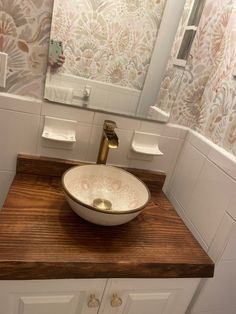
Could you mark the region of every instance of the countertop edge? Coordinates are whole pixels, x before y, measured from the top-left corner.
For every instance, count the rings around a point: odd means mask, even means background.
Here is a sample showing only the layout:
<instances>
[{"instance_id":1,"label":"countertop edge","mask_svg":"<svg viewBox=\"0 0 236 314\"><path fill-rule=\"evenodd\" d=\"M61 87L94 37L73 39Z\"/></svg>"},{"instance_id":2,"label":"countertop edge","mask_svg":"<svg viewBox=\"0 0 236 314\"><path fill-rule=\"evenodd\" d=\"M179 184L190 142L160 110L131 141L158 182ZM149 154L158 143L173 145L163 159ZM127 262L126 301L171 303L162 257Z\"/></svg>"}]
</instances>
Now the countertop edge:
<instances>
[{"instance_id":1,"label":"countertop edge","mask_svg":"<svg viewBox=\"0 0 236 314\"><path fill-rule=\"evenodd\" d=\"M125 264L121 265L112 263L111 264L103 263L96 263L86 262L82 263L72 262L67 263L61 262L54 263L48 262L35 262L8 261L4 262L0 262L0 280L31 280L54 279L76 279L109 278L187 278L209 278L213 277L214 271L214 264L202 264L198 265L194 264L173 264L137 263L126 265ZM94 269L100 269L98 271Z\"/></svg>"}]
</instances>

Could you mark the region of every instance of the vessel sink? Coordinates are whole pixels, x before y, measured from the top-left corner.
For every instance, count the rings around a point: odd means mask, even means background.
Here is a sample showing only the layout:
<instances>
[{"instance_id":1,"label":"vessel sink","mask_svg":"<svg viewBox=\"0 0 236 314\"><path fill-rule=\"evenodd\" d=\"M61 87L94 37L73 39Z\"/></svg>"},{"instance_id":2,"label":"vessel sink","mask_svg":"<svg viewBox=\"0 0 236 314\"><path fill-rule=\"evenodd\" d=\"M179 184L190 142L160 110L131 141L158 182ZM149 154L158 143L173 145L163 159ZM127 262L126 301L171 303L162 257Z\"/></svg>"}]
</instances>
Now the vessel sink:
<instances>
[{"instance_id":1,"label":"vessel sink","mask_svg":"<svg viewBox=\"0 0 236 314\"><path fill-rule=\"evenodd\" d=\"M65 172L62 179L62 183L66 198L72 209L82 218L93 223L106 226L111 226L123 224L131 220L141 213L147 203L148 203L150 196L149 190L144 183L133 175L126 171L117 167L102 165L85 165L74 167Z\"/></svg>"}]
</instances>

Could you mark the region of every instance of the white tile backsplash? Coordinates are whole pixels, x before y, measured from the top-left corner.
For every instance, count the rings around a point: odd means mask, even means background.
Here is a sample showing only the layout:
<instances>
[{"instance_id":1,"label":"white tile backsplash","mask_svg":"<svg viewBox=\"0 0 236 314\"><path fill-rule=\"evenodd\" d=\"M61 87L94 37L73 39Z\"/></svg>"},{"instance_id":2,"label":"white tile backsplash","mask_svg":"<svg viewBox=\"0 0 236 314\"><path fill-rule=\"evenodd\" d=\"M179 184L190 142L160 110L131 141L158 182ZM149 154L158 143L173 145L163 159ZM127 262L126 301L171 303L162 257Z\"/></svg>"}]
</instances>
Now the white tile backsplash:
<instances>
[{"instance_id":1,"label":"white tile backsplash","mask_svg":"<svg viewBox=\"0 0 236 314\"><path fill-rule=\"evenodd\" d=\"M191 198L187 205L188 209L188 215L191 220L195 225L200 232L206 243L210 245L211 242L225 212L228 207L229 203L234 191L236 190L236 184L218 168L210 162L205 162L198 178L195 186L193 189L192 197Z\"/></svg>"},{"instance_id":2,"label":"white tile backsplash","mask_svg":"<svg viewBox=\"0 0 236 314\"><path fill-rule=\"evenodd\" d=\"M198 177L203 166L205 160L203 155L189 144L190 143L185 143L185 144L178 160L178 163L176 168L174 174L171 187L171 192L173 195L183 207L183 208L187 208L193 192Z\"/></svg>"},{"instance_id":3,"label":"white tile backsplash","mask_svg":"<svg viewBox=\"0 0 236 314\"><path fill-rule=\"evenodd\" d=\"M140 127L139 131L149 133L160 135L163 132L164 124L160 123L156 123L148 121L142 121L140 125Z\"/></svg>"},{"instance_id":4,"label":"white tile backsplash","mask_svg":"<svg viewBox=\"0 0 236 314\"><path fill-rule=\"evenodd\" d=\"M63 150L63 143L60 143L60 148L56 148L58 144L58 142L43 139L40 135L39 138L37 154L43 156L66 159L78 160L85 161L87 160L87 153L89 145L90 138L92 126L89 124L78 122L76 129L76 143L74 143L72 149L66 149L67 145ZM44 121L44 117L41 117L40 128L40 134L41 136L43 129Z\"/></svg>"},{"instance_id":5,"label":"white tile backsplash","mask_svg":"<svg viewBox=\"0 0 236 314\"><path fill-rule=\"evenodd\" d=\"M36 154L37 147L37 143L39 132L39 126L40 116L13 111L5 110L0 110L0 140L1 154L0 171L14 171L16 166L16 157L18 153Z\"/></svg>"},{"instance_id":6,"label":"white tile backsplash","mask_svg":"<svg viewBox=\"0 0 236 314\"><path fill-rule=\"evenodd\" d=\"M113 164L138 168L163 171L168 174L164 189L181 217L203 247L218 264L216 270L215 281L209 280L204 289L203 297L198 300L191 313L232 314L236 306L235 300L236 280L235 266L236 258L236 228L233 230L236 217L236 162L234 157L192 130L185 140L188 131L184 128L170 124L166 125L154 122L150 122L104 113L96 113L78 108L45 102L39 102L16 96L0 94L0 145L1 149L0 158L0 206L4 200L14 175L17 153L35 154L54 157L96 162L102 131L103 122L106 118L117 122L117 131L120 141L119 149L109 152L108 163ZM78 141L72 150L47 148L42 145L41 132L45 115L78 121L77 132ZM165 154L145 161L128 159L128 154L134 129L159 135L160 148Z\"/></svg>"},{"instance_id":7,"label":"white tile backsplash","mask_svg":"<svg viewBox=\"0 0 236 314\"><path fill-rule=\"evenodd\" d=\"M35 100L31 98L28 97L18 96L6 93L0 93L0 109L10 110L15 111L28 113L35 114L39 115L41 112L42 101L40 100Z\"/></svg>"},{"instance_id":8,"label":"white tile backsplash","mask_svg":"<svg viewBox=\"0 0 236 314\"><path fill-rule=\"evenodd\" d=\"M159 136L158 144L160 149L163 153L163 155L158 156L154 156L152 160L151 161L131 160L130 165L130 167L134 168L138 168L151 170L162 171L168 174L171 172L176 161L176 159L182 146L182 141L177 139Z\"/></svg>"},{"instance_id":9,"label":"white tile backsplash","mask_svg":"<svg viewBox=\"0 0 236 314\"><path fill-rule=\"evenodd\" d=\"M234 222L232 227L231 232L228 243L227 244L226 248L222 257L222 260L234 260L236 266L236 223Z\"/></svg>"},{"instance_id":10,"label":"white tile backsplash","mask_svg":"<svg viewBox=\"0 0 236 314\"><path fill-rule=\"evenodd\" d=\"M162 136L167 137L171 137L176 138L185 139L188 133L188 129L185 127L181 127L183 126L176 125L169 123L161 125L163 126L161 133Z\"/></svg>"},{"instance_id":11,"label":"white tile backsplash","mask_svg":"<svg viewBox=\"0 0 236 314\"><path fill-rule=\"evenodd\" d=\"M119 129L134 130L138 130L140 127L141 121L137 119L133 119L128 117L119 116L111 114L103 113L95 113L94 120L94 125L96 125L103 126L104 122L104 120L112 120L116 122L118 130Z\"/></svg>"},{"instance_id":12,"label":"white tile backsplash","mask_svg":"<svg viewBox=\"0 0 236 314\"><path fill-rule=\"evenodd\" d=\"M94 112L74 107L53 103L47 102L43 102L41 115L44 116L48 116L60 118L64 119L75 120L79 122L92 124L93 122L94 116Z\"/></svg>"},{"instance_id":13,"label":"white tile backsplash","mask_svg":"<svg viewBox=\"0 0 236 314\"><path fill-rule=\"evenodd\" d=\"M235 313L236 303L235 304L236 278L235 268L236 260L236 225L235 221L236 213L236 183L234 174L236 167L236 162L234 157L206 139L202 136L191 130L186 139L184 147L179 157L169 185L166 189L169 198L175 207L180 216L206 251L216 264L215 274L213 279L208 279L199 293L195 297L188 313L195 314L228 314Z\"/></svg>"},{"instance_id":14,"label":"white tile backsplash","mask_svg":"<svg viewBox=\"0 0 236 314\"><path fill-rule=\"evenodd\" d=\"M16 172L1 172L0 170L0 211L2 207L8 192L10 186L14 177L15 173Z\"/></svg>"}]
</instances>

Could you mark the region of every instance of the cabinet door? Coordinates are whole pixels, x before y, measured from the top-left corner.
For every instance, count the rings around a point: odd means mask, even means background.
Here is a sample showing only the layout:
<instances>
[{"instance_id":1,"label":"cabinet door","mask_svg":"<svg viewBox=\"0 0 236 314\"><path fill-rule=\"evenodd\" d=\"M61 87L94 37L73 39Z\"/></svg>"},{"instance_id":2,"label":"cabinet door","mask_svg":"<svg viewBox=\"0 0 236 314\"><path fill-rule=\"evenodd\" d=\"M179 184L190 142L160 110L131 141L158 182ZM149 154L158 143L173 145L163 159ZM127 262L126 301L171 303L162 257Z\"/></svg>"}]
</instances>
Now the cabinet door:
<instances>
[{"instance_id":1,"label":"cabinet door","mask_svg":"<svg viewBox=\"0 0 236 314\"><path fill-rule=\"evenodd\" d=\"M104 295L102 304L100 308L99 314L184 314L199 283L199 279L120 279L113 279L108 282Z\"/></svg>"},{"instance_id":2,"label":"cabinet door","mask_svg":"<svg viewBox=\"0 0 236 314\"><path fill-rule=\"evenodd\" d=\"M94 314L98 313L103 293L105 288L106 280L99 280L95 279L87 280L82 280L54 280L32 281L0 281L0 314Z\"/></svg>"}]
</instances>

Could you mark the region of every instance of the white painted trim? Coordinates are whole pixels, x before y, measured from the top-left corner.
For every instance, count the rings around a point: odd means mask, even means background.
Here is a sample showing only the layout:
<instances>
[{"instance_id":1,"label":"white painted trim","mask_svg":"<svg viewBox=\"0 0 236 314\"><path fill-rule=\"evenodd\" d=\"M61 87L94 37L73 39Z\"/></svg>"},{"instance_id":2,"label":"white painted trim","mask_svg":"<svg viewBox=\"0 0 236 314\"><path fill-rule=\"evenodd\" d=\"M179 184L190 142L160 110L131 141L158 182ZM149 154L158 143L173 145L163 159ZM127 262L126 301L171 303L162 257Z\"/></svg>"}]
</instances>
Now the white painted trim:
<instances>
[{"instance_id":1,"label":"white painted trim","mask_svg":"<svg viewBox=\"0 0 236 314\"><path fill-rule=\"evenodd\" d=\"M9 110L26 113L35 114L40 115L41 112L42 100L35 99L31 97L28 97L22 96L6 93L0 93L0 109Z\"/></svg>"},{"instance_id":2,"label":"white painted trim","mask_svg":"<svg viewBox=\"0 0 236 314\"><path fill-rule=\"evenodd\" d=\"M138 106L136 116L141 116L146 117L148 113L150 106L154 106L158 95L162 80L166 67L172 47L180 19L182 15L183 9L185 4L185 0L167 0L166 6L164 11L162 20L153 52L151 61L149 67L145 82ZM168 34L166 33L168 28Z\"/></svg>"}]
</instances>

